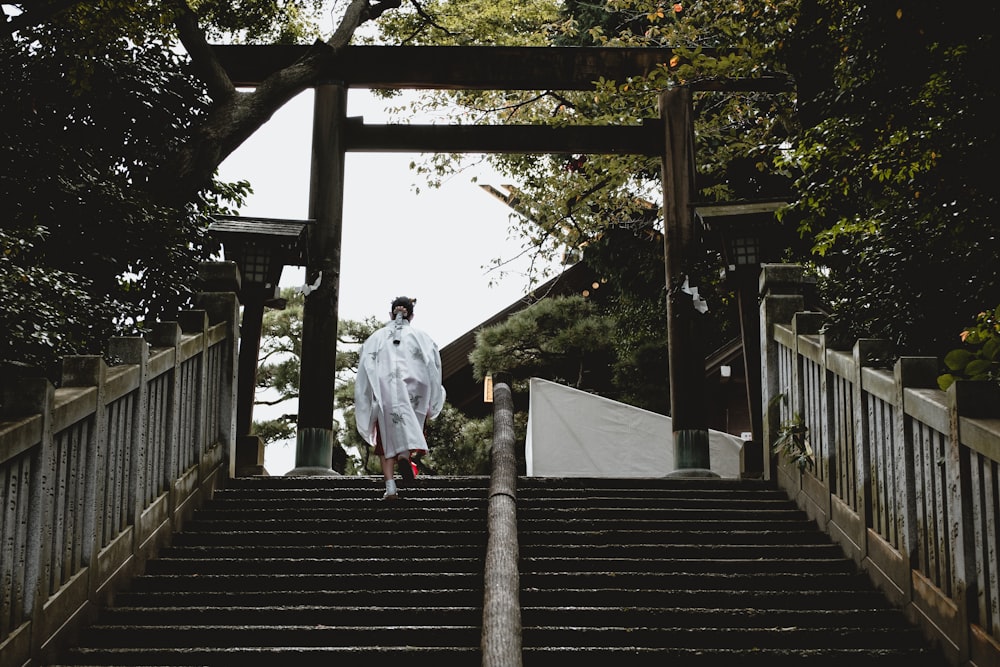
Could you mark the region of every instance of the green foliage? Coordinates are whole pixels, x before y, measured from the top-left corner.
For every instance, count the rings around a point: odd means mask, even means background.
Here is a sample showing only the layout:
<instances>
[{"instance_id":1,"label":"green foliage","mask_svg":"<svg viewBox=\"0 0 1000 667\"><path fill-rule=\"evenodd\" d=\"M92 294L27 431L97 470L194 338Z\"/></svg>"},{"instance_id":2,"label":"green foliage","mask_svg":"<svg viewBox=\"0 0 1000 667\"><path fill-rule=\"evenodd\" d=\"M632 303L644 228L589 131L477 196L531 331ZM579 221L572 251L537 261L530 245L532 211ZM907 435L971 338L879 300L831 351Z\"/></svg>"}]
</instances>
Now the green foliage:
<instances>
[{"instance_id":1,"label":"green foliage","mask_svg":"<svg viewBox=\"0 0 1000 667\"><path fill-rule=\"evenodd\" d=\"M797 466L802 471L813 468L815 464L814 454L809 441L809 430L801 416L796 414L793 418L782 423L778 430L778 436L772 446L772 451L783 457L786 462Z\"/></svg>"},{"instance_id":2,"label":"green foliage","mask_svg":"<svg viewBox=\"0 0 1000 667\"><path fill-rule=\"evenodd\" d=\"M192 0L189 4L207 28L208 37L215 39L224 39L233 43L307 43L320 37L319 27L326 12L330 11L329 2L325 0L286 0L279 2L272 0L242 0L235 2L224 0Z\"/></svg>"},{"instance_id":3,"label":"green foliage","mask_svg":"<svg viewBox=\"0 0 1000 667\"><path fill-rule=\"evenodd\" d=\"M263 318L259 365L257 377L258 396L256 405L274 405L297 399L299 395L299 385L304 295L298 289L286 288L281 290L281 296L286 302L283 310L266 310ZM358 356L357 350L362 342L381 325L374 317L361 322L346 320L339 321L336 360L338 379L335 391L335 404L341 411L353 403L353 377L357 370ZM284 415L272 420L254 422L254 431L268 444L295 436L296 415ZM339 437L345 438L344 429L339 429ZM267 399L261 398L261 394L273 396Z\"/></svg>"},{"instance_id":4,"label":"green foliage","mask_svg":"<svg viewBox=\"0 0 1000 667\"><path fill-rule=\"evenodd\" d=\"M427 437L429 452L420 463L435 475L488 475L490 471L490 451L492 444L493 425L491 416L481 419L471 419L466 417L448 403L436 419L427 423Z\"/></svg>"},{"instance_id":5,"label":"green foliage","mask_svg":"<svg viewBox=\"0 0 1000 667\"><path fill-rule=\"evenodd\" d=\"M52 369L63 354L100 353L109 335L136 332L151 318L168 317L185 304L195 285L198 263L210 257L216 246L206 234L210 216L242 201L247 185L212 183L193 200L179 205L166 204L152 186L177 146L188 140L192 121L206 109L202 87L185 72L184 64L155 29L143 28L143 21L159 29L158 14L151 15L143 3L108 2L103 13L84 3L0 41L0 56L7 65L0 83L0 198L3 202L4 281L15 295L0 308L0 328L9 333L0 361Z\"/></svg>"},{"instance_id":6,"label":"green foliage","mask_svg":"<svg viewBox=\"0 0 1000 667\"><path fill-rule=\"evenodd\" d=\"M88 339L93 335L92 326L111 322L114 314L110 304L90 292L90 282L78 274L49 269L32 262L36 243L43 242L47 231L43 226L12 233L0 228L0 292L4 295L0 302L0 329L4 334L0 339L0 366L5 374L41 367L48 368L57 355L70 354L86 349ZM110 328L104 328L101 333L110 334Z\"/></svg>"},{"instance_id":7,"label":"green foliage","mask_svg":"<svg viewBox=\"0 0 1000 667\"><path fill-rule=\"evenodd\" d=\"M584 248L583 259L600 277L599 288L591 295L599 312L614 319L615 331L612 342L615 352L613 383L617 400L660 413L669 412L668 355L666 324L666 297L663 236L651 221L639 219L632 224L611 227ZM739 336L738 311L729 287L721 280L715 256L707 255L703 262L692 263L691 284L699 286L699 294L709 302L709 312L700 315L704 349L711 352Z\"/></svg>"},{"instance_id":8,"label":"green foliage","mask_svg":"<svg viewBox=\"0 0 1000 667\"><path fill-rule=\"evenodd\" d=\"M294 441L297 433L295 422L289 415L276 419L261 421L254 420L253 433L261 438L265 445L291 440Z\"/></svg>"},{"instance_id":9,"label":"green foliage","mask_svg":"<svg viewBox=\"0 0 1000 667\"><path fill-rule=\"evenodd\" d=\"M533 376L559 381L580 389L609 387L610 383L609 370L614 354L611 342L614 332L614 320L597 314L593 304L581 296L546 298L515 314L502 323L482 329L476 333L476 346L470 356L476 381L482 380L486 375L506 371L522 382Z\"/></svg>"},{"instance_id":10,"label":"green foliage","mask_svg":"<svg viewBox=\"0 0 1000 667\"><path fill-rule=\"evenodd\" d=\"M585 258L609 284L601 289L600 312L616 322L612 341L599 363L607 364L614 379L589 382L627 402L661 412L668 409L663 242L656 228L663 195L659 159L639 156L579 155L498 155L488 160L517 186L516 215L512 216L512 232L523 239L524 251L569 263ZM625 0L597 4L573 1L560 4L557 18L515 30L499 29L499 43L633 47L668 46L675 49L676 61L649 74L621 82L596 77L594 91L549 91L443 92L421 98L416 109L445 116L451 107L453 122L565 125L628 125L659 117L658 96L665 88L694 81L722 77L760 77L783 73L777 55L795 19L795 2L670 4ZM694 97L699 199L759 198L789 191L789 168L774 161L794 126L794 94L726 93L701 92ZM692 259L692 281L709 300L706 349L714 349L738 334L732 290L718 279L721 260L717 247L705 247L704 256ZM411 14L407 31L392 22L381 22L384 38L414 43L480 43L479 36L466 40L459 29L446 36L430 26L418 31L422 16ZM535 353L505 348L486 341L478 362L525 366L517 376L529 376ZM415 166L433 185L462 168L458 155L439 155ZM542 375L579 384L569 368L546 368ZM462 2L426 5L431 18ZM492 262L502 279L505 257ZM521 337L516 320L505 333ZM638 240L643 233L656 239Z\"/></svg>"},{"instance_id":11,"label":"green foliage","mask_svg":"<svg viewBox=\"0 0 1000 667\"><path fill-rule=\"evenodd\" d=\"M270 388L279 394L279 401L298 398L304 299L302 292L293 288L283 288L280 297L285 300L285 308L278 310L266 309L263 317L257 378L257 388Z\"/></svg>"},{"instance_id":12,"label":"green foliage","mask_svg":"<svg viewBox=\"0 0 1000 667\"><path fill-rule=\"evenodd\" d=\"M771 448L772 452L784 458L785 462L795 465L802 471L813 468L815 464L815 458L813 450L809 442L809 429L801 415L797 413L786 419L782 420ZM787 406L788 398L785 393L775 394L769 401L766 412L769 416L775 414L783 405Z\"/></svg>"},{"instance_id":13,"label":"green foliage","mask_svg":"<svg viewBox=\"0 0 1000 667\"><path fill-rule=\"evenodd\" d=\"M981 166L993 162L997 149L998 96L993 68L999 57L993 29L998 13L995 5L984 6L975 21L926 1L901 5L820 0L803 4L796 30L789 37L785 55L798 84L803 130L793 138L781 164L801 175L796 184L798 199L787 219L815 242L815 251L827 270L821 291L834 310L831 327L847 337L874 336L889 339L910 354L937 354L948 347L953 330L980 304L992 302L1000 288L1000 274L995 270L1000 242L997 232L997 194L990 172Z\"/></svg>"},{"instance_id":14,"label":"green foliage","mask_svg":"<svg viewBox=\"0 0 1000 667\"><path fill-rule=\"evenodd\" d=\"M408 5L406 9L381 17L378 27L381 35L399 43L414 45L440 45L541 46L546 44L545 33L539 29L558 19L558 3L553 0L464 0L460 2L445 0L433 0L429 2Z\"/></svg>"},{"instance_id":15,"label":"green foliage","mask_svg":"<svg viewBox=\"0 0 1000 667\"><path fill-rule=\"evenodd\" d=\"M964 329L960 336L964 345L962 348L954 349L944 356L944 363L948 371L937 378L939 386L944 391L958 379L981 381L1000 381L1000 305L992 311L983 311L977 315L975 324Z\"/></svg>"}]
</instances>

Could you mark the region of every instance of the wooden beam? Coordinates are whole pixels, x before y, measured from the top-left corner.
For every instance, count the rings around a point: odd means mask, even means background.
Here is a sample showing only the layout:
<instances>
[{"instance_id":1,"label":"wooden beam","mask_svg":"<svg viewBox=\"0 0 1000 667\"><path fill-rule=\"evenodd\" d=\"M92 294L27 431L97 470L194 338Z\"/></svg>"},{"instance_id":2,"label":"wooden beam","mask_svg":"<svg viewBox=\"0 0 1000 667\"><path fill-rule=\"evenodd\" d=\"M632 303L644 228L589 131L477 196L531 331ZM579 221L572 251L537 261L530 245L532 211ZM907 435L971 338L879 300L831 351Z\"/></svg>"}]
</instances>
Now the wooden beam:
<instances>
[{"instance_id":1,"label":"wooden beam","mask_svg":"<svg viewBox=\"0 0 1000 667\"><path fill-rule=\"evenodd\" d=\"M510 153L569 154L633 154L655 156L661 155L663 142L663 123L658 119L650 119L639 126L578 126L556 127L535 125L481 126L416 125L365 125L358 119L351 119L345 129L344 143L346 151L392 152Z\"/></svg>"},{"instance_id":2,"label":"wooden beam","mask_svg":"<svg viewBox=\"0 0 1000 667\"><path fill-rule=\"evenodd\" d=\"M643 75L668 64L674 52L667 48L498 47L481 46L463 47L408 46L351 46L333 54L324 78L351 88L522 90L590 90L599 77L620 82L631 76ZM214 45L213 49L235 85L242 87L254 87L269 75L297 61L311 49L324 47L313 45Z\"/></svg>"}]
</instances>

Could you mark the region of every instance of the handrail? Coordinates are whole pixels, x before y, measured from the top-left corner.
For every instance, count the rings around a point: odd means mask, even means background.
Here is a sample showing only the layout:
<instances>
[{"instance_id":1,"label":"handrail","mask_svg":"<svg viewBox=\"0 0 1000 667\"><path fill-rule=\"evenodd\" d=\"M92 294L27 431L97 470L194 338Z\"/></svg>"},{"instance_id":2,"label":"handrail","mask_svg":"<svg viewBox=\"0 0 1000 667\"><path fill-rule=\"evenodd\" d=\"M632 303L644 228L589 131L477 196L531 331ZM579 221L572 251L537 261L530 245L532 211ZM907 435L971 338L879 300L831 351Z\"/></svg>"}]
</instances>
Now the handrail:
<instances>
[{"instance_id":1,"label":"handrail","mask_svg":"<svg viewBox=\"0 0 1000 667\"><path fill-rule=\"evenodd\" d=\"M1000 385L986 382L957 382L946 392L936 388L937 359L924 357L896 357L888 342L866 338L849 344L823 333L824 317L802 311L802 298L787 290L796 266L764 265L761 279L762 365L764 372L765 442L774 443L782 424L795 420L806 427L816 464L804 470L775 458L770 473L795 501L833 537L886 595L938 645L951 664L998 664L1000 660L1000 502ZM773 397L784 397L784 404L768 412Z\"/></svg>"},{"instance_id":2,"label":"handrail","mask_svg":"<svg viewBox=\"0 0 1000 667\"><path fill-rule=\"evenodd\" d=\"M488 536L484 575L484 605L481 643L483 667L519 667L522 663L519 568L518 564L519 554L516 501L517 468L513 414L514 410L509 378L499 375L494 377L493 389L494 419L493 443L491 454L491 474L488 505Z\"/></svg>"},{"instance_id":3,"label":"handrail","mask_svg":"<svg viewBox=\"0 0 1000 667\"><path fill-rule=\"evenodd\" d=\"M92 619L96 609L134 576L191 514L228 477L235 431L234 418L238 307L235 293L198 294L194 310L180 313L176 322L158 323L147 338L117 338L109 341L110 366L99 356L66 357L59 389L42 377L0 382L0 664L40 664L52 659L75 630Z\"/></svg>"}]
</instances>

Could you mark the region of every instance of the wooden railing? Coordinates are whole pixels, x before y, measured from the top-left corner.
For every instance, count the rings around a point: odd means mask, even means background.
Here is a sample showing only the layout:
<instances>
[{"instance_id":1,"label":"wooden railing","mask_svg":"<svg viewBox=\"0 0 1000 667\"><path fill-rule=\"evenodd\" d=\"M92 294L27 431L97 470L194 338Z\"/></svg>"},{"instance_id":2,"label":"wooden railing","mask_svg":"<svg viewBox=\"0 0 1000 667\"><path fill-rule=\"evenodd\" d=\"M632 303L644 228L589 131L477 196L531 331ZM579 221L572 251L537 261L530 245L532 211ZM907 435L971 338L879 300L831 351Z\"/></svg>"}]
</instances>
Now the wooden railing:
<instances>
[{"instance_id":1,"label":"wooden railing","mask_svg":"<svg viewBox=\"0 0 1000 667\"><path fill-rule=\"evenodd\" d=\"M0 381L0 665L36 664L52 657L53 652L130 578L143 570L144 564L202 501L228 478L235 430L235 386L238 304L234 293L199 294L195 310L180 313L177 322L159 323L148 338L121 338L110 341L110 364L100 357L65 358L59 389L42 378Z\"/></svg>"},{"instance_id":2,"label":"wooden railing","mask_svg":"<svg viewBox=\"0 0 1000 667\"><path fill-rule=\"evenodd\" d=\"M774 443L784 425L805 425L816 464L803 470L775 456L770 473L792 498L834 538L871 578L933 640L939 643L951 664L1000 665L1000 386L992 382L958 382L946 392L936 388L937 359L895 356L887 341L859 340L847 347L822 332L823 316L804 311L795 286L803 280L800 266L765 265L761 277L761 309L766 443Z\"/></svg>"},{"instance_id":3,"label":"wooden railing","mask_svg":"<svg viewBox=\"0 0 1000 667\"><path fill-rule=\"evenodd\" d=\"M488 509L488 536L484 570L484 594L481 645L483 667L520 667L522 663L521 609L519 600L520 582L518 565L519 547L517 524L517 480L518 470L514 424L514 407L509 374L499 373L494 376L493 388L494 424Z\"/></svg>"}]
</instances>

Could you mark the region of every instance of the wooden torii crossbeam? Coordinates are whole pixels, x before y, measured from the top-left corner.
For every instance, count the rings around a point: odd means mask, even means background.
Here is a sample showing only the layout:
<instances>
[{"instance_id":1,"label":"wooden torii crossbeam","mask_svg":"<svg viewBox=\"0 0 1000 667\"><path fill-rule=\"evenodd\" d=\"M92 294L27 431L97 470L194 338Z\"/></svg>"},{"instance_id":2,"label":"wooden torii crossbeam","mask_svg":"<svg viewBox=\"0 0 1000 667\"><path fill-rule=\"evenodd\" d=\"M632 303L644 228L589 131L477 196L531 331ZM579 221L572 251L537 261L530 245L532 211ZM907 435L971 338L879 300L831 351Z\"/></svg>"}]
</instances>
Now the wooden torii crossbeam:
<instances>
[{"instance_id":1,"label":"wooden torii crossbeam","mask_svg":"<svg viewBox=\"0 0 1000 667\"><path fill-rule=\"evenodd\" d=\"M694 166L691 92L697 90L781 92L790 89L787 79L704 81L660 93L660 116L635 125L594 127L369 125L346 116L348 88L510 90L591 90L599 79L621 82L668 67L675 52L670 48L352 46L336 51L320 44L309 46L218 46L212 47L235 85L252 88L274 73L321 49L325 83L316 87L309 216L313 220L306 280L320 286L306 297L304 311L296 468L288 474L329 474L334 443L332 430L345 152L361 151L637 154L661 157L663 167L666 276L668 297L667 320L675 463L693 474L709 473L707 416L704 408L703 363L692 363L697 347L690 324L692 306L679 289L689 272L694 241L692 208Z\"/></svg>"}]
</instances>

